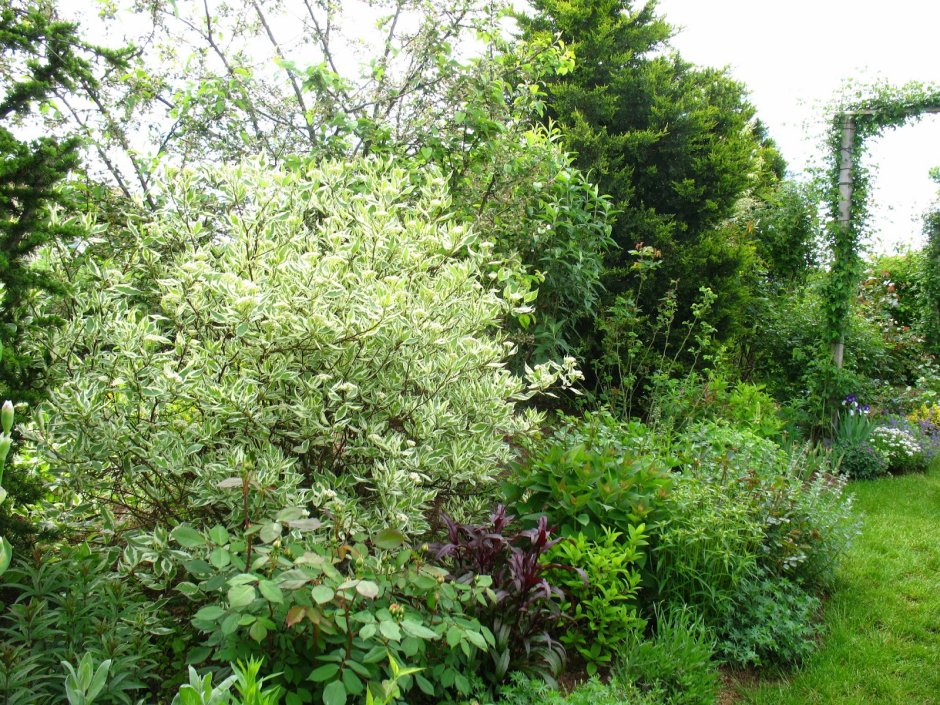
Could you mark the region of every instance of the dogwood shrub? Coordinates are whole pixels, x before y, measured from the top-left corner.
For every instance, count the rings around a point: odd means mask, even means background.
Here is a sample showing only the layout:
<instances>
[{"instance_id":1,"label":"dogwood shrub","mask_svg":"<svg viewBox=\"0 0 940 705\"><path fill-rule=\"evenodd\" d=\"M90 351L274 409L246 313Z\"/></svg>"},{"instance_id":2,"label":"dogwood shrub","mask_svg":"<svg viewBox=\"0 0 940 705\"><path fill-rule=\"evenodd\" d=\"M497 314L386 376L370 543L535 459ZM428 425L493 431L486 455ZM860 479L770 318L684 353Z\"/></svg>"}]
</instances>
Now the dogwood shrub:
<instances>
[{"instance_id":1,"label":"dogwood shrub","mask_svg":"<svg viewBox=\"0 0 940 705\"><path fill-rule=\"evenodd\" d=\"M504 365L513 348L499 328L503 316L526 303L488 265L492 247L481 235L451 219L445 180L431 171L416 175L385 161L361 161L283 170L252 162L212 171L179 171L167 176L162 209L152 220L129 223L123 248L106 261L88 259L77 272L67 256L59 262L77 287L66 326L48 333L58 384L30 431L32 456L65 500L59 508L84 517L102 511L140 527L201 519L241 521L284 506L304 506L348 530L373 524L420 532L429 505L481 492L511 455L510 437L531 427L538 417L516 412L515 402L575 372L571 362L531 370L527 380L510 374Z\"/></svg>"}]
</instances>

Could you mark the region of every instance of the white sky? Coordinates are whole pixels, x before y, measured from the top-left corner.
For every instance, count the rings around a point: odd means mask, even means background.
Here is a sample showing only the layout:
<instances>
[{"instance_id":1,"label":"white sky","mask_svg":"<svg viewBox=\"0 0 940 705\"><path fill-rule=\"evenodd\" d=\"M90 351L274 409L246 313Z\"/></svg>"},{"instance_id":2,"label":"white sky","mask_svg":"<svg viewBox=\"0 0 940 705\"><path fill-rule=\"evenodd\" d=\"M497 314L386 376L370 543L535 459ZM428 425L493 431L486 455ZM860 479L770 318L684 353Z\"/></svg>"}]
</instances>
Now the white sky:
<instances>
[{"instance_id":1,"label":"white sky","mask_svg":"<svg viewBox=\"0 0 940 705\"><path fill-rule=\"evenodd\" d=\"M687 60L704 66L730 67L733 77L747 85L761 120L767 125L795 176L819 161L825 117L823 106L830 101L846 78L869 82L882 78L899 85L913 80L940 83L940 4L935 0L793 0L781 2L762 0L658 0L659 13L675 26L684 27L672 43ZM929 115L917 124L893 131L871 144L869 166L874 169L872 233L879 251L893 251L898 245L923 243L921 218L935 198L938 186L928 178L929 169L940 166L940 115Z\"/></svg>"}]
</instances>

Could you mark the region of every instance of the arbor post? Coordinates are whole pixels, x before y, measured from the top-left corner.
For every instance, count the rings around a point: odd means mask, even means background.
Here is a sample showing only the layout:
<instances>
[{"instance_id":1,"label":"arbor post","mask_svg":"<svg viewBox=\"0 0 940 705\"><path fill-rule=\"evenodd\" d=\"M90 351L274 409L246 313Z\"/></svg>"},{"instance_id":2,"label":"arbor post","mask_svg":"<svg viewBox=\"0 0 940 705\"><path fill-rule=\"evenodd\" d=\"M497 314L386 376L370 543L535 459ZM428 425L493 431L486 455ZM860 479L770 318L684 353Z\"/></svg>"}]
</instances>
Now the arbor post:
<instances>
[{"instance_id":1,"label":"arbor post","mask_svg":"<svg viewBox=\"0 0 940 705\"><path fill-rule=\"evenodd\" d=\"M850 237L851 221L851 206L853 186L853 157L856 126L853 112L845 112L843 116L838 185L839 191L839 201L838 205L839 217L838 227L841 238L846 239ZM838 368L842 368L844 355L844 334L845 321L840 319L839 324L838 338L832 342L832 357L834 365Z\"/></svg>"}]
</instances>

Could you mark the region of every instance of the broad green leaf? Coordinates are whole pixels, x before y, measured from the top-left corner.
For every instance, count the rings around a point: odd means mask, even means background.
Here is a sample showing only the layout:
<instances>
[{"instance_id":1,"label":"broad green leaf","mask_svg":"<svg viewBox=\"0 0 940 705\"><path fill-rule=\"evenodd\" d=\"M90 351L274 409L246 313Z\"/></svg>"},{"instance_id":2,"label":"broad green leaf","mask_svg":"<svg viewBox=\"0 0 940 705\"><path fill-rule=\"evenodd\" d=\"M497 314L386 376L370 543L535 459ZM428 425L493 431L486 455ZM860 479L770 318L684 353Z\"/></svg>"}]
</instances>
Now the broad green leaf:
<instances>
[{"instance_id":1,"label":"broad green leaf","mask_svg":"<svg viewBox=\"0 0 940 705\"><path fill-rule=\"evenodd\" d=\"M112 662L110 659L105 659L98 667L86 688L86 698L89 703L93 702L105 686L109 670Z\"/></svg>"},{"instance_id":2,"label":"broad green leaf","mask_svg":"<svg viewBox=\"0 0 940 705\"><path fill-rule=\"evenodd\" d=\"M312 597L317 604L324 604L330 602L334 597L335 593L330 587L323 585L316 585L311 592Z\"/></svg>"},{"instance_id":3,"label":"broad green leaf","mask_svg":"<svg viewBox=\"0 0 940 705\"><path fill-rule=\"evenodd\" d=\"M196 647L190 651L187 657L187 664L198 664L206 660L211 655L212 651L209 647Z\"/></svg>"},{"instance_id":4,"label":"broad green leaf","mask_svg":"<svg viewBox=\"0 0 940 705\"><path fill-rule=\"evenodd\" d=\"M4 537L0 537L0 576L6 571L10 564L12 557L12 548L9 542Z\"/></svg>"},{"instance_id":5,"label":"broad green leaf","mask_svg":"<svg viewBox=\"0 0 940 705\"><path fill-rule=\"evenodd\" d=\"M289 522L301 519L306 515L303 509L299 507L286 507L278 512L275 518L276 521L281 522Z\"/></svg>"},{"instance_id":6,"label":"broad green leaf","mask_svg":"<svg viewBox=\"0 0 940 705\"><path fill-rule=\"evenodd\" d=\"M274 582L267 580L261 580L259 584L259 588L262 595L270 602L279 604L283 603L283 594L281 590Z\"/></svg>"},{"instance_id":7,"label":"broad green leaf","mask_svg":"<svg viewBox=\"0 0 940 705\"><path fill-rule=\"evenodd\" d=\"M253 623L249 630L249 636L256 641L260 643L266 638L268 631L263 622L259 620Z\"/></svg>"},{"instance_id":8,"label":"broad green leaf","mask_svg":"<svg viewBox=\"0 0 940 705\"><path fill-rule=\"evenodd\" d=\"M226 610L219 606L215 605L210 605L200 609L195 615L196 619L207 621L215 621L221 618L226 612Z\"/></svg>"},{"instance_id":9,"label":"broad green leaf","mask_svg":"<svg viewBox=\"0 0 940 705\"><path fill-rule=\"evenodd\" d=\"M324 705L344 705L347 701L347 694L345 686L341 681L333 681L326 686L323 695L323 701Z\"/></svg>"},{"instance_id":10,"label":"broad green leaf","mask_svg":"<svg viewBox=\"0 0 940 705\"><path fill-rule=\"evenodd\" d=\"M381 621L379 624L379 630L384 637L392 641L400 641L402 636L401 631L397 623L389 621Z\"/></svg>"},{"instance_id":11,"label":"broad green leaf","mask_svg":"<svg viewBox=\"0 0 940 705\"><path fill-rule=\"evenodd\" d=\"M230 613L222 621L220 629L223 635L230 635L236 632L240 624L240 615L236 613Z\"/></svg>"},{"instance_id":12,"label":"broad green leaf","mask_svg":"<svg viewBox=\"0 0 940 705\"><path fill-rule=\"evenodd\" d=\"M428 640L432 640L438 637L437 633L425 626L416 622L407 619L402 621L400 626L405 633L418 638Z\"/></svg>"},{"instance_id":13,"label":"broad green leaf","mask_svg":"<svg viewBox=\"0 0 940 705\"><path fill-rule=\"evenodd\" d=\"M450 647L454 647L458 645L462 639L463 633L460 629L455 626L450 626L446 633L446 641Z\"/></svg>"},{"instance_id":14,"label":"broad green leaf","mask_svg":"<svg viewBox=\"0 0 940 705\"><path fill-rule=\"evenodd\" d=\"M231 561L231 554L225 549L217 546L210 554L209 560L212 565L220 570L223 569L229 565Z\"/></svg>"},{"instance_id":15,"label":"broad green leaf","mask_svg":"<svg viewBox=\"0 0 940 705\"><path fill-rule=\"evenodd\" d=\"M282 523L277 522L272 522L264 525L261 529L259 535L261 539L264 543L271 543L281 536L283 529Z\"/></svg>"},{"instance_id":16,"label":"broad green leaf","mask_svg":"<svg viewBox=\"0 0 940 705\"><path fill-rule=\"evenodd\" d=\"M463 633L468 641L484 652L487 648L487 644L485 638L479 633L469 629Z\"/></svg>"},{"instance_id":17,"label":"broad green leaf","mask_svg":"<svg viewBox=\"0 0 940 705\"><path fill-rule=\"evenodd\" d=\"M212 542L218 546L222 546L228 543L229 539L229 534L225 527L216 524L209 532L209 537Z\"/></svg>"},{"instance_id":18,"label":"broad green leaf","mask_svg":"<svg viewBox=\"0 0 940 705\"><path fill-rule=\"evenodd\" d=\"M308 679L315 682L325 682L331 680L340 671L340 666L334 663L330 663L318 667L311 672Z\"/></svg>"},{"instance_id":19,"label":"broad green leaf","mask_svg":"<svg viewBox=\"0 0 940 705\"><path fill-rule=\"evenodd\" d=\"M182 546L188 548L194 548L206 545L205 537L193 528L187 525L183 524L174 528L170 535Z\"/></svg>"},{"instance_id":20,"label":"broad green leaf","mask_svg":"<svg viewBox=\"0 0 940 705\"><path fill-rule=\"evenodd\" d=\"M303 519L299 519L288 521L287 524L290 529L298 530L303 532L316 530L322 526L322 522L318 519L314 518L307 518Z\"/></svg>"},{"instance_id":21,"label":"broad green leaf","mask_svg":"<svg viewBox=\"0 0 940 705\"><path fill-rule=\"evenodd\" d=\"M348 693L353 696L360 695L364 690L364 686L362 682L356 674L351 668L346 668L342 674L342 680Z\"/></svg>"},{"instance_id":22,"label":"broad green leaf","mask_svg":"<svg viewBox=\"0 0 940 705\"><path fill-rule=\"evenodd\" d=\"M254 586L245 584L247 585L236 585L230 588L227 594L229 602L232 608L244 607L250 605L256 598L256 592Z\"/></svg>"},{"instance_id":23,"label":"broad green leaf","mask_svg":"<svg viewBox=\"0 0 940 705\"><path fill-rule=\"evenodd\" d=\"M401 531L391 528L386 528L379 532L374 539L374 544L379 548L386 550L391 550L402 546L405 542L405 536Z\"/></svg>"},{"instance_id":24,"label":"broad green leaf","mask_svg":"<svg viewBox=\"0 0 940 705\"><path fill-rule=\"evenodd\" d=\"M434 686L428 679L418 673L415 677L416 682L420 690L427 695L432 696L434 695Z\"/></svg>"},{"instance_id":25,"label":"broad green leaf","mask_svg":"<svg viewBox=\"0 0 940 705\"><path fill-rule=\"evenodd\" d=\"M379 593L379 588L377 584L371 581L363 580L356 585L356 591L361 595L369 599L375 599Z\"/></svg>"}]
</instances>

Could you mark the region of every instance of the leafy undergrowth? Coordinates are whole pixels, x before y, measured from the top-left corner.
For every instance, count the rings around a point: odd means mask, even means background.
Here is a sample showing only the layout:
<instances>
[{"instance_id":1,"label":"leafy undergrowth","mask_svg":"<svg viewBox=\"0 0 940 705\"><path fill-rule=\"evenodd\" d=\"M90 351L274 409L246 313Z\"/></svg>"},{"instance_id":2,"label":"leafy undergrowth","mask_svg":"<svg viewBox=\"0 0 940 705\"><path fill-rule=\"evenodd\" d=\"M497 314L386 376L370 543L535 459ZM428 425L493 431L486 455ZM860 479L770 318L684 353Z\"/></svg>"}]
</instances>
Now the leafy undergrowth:
<instances>
[{"instance_id":1,"label":"leafy undergrowth","mask_svg":"<svg viewBox=\"0 0 940 705\"><path fill-rule=\"evenodd\" d=\"M936 703L940 689L940 557L940 462L934 462L931 472L855 483L851 489L857 496L857 509L864 514L864 531L844 560L839 582L826 608L826 638L819 651L798 671L776 681L747 681L739 678L733 685L739 705L801 705L805 704L862 705L911 705Z\"/></svg>"}]
</instances>

